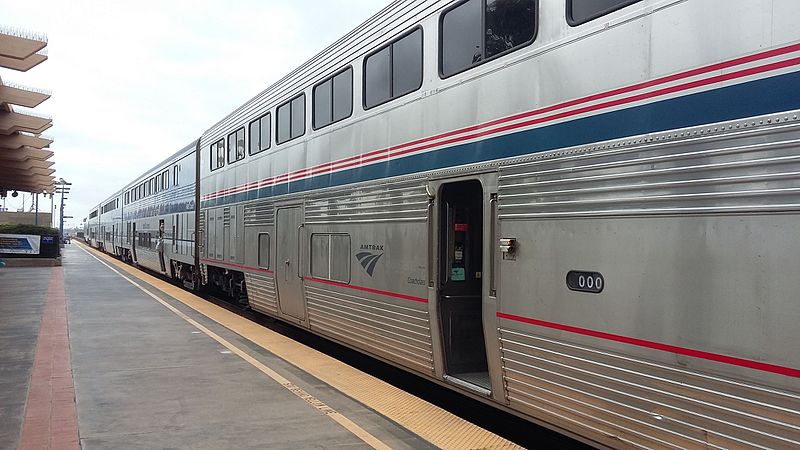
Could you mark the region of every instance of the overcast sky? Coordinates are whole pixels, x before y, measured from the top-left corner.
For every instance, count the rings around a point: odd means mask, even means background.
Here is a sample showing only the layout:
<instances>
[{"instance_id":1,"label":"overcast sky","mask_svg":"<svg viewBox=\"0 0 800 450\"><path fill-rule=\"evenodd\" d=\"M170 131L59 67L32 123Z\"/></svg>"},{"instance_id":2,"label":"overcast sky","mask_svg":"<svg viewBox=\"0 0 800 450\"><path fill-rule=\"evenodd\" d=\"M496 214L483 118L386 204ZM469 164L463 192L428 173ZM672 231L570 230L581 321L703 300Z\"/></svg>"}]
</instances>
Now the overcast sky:
<instances>
[{"instance_id":1,"label":"overcast sky","mask_svg":"<svg viewBox=\"0 0 800 450\"><path fill-rule=\"evenodd\" d=\"M132 179L192 141L213 124L384 7L391 0L266 0L226 1L204 0L176 1L0 0L0 26L42 33L48 36L48 60L26 73L0 69L3 81L52 90L52 98L32 111L53 117L54 126L44 133L54 139L55 176L73 183L64 213L75 217L65 223L75 225L88 215L88 211ZM22 206L22 197L9 198L6 203L10 211ZM40 211L47 211L50 201L40 200Z\"/></svg>"}]
</instances>

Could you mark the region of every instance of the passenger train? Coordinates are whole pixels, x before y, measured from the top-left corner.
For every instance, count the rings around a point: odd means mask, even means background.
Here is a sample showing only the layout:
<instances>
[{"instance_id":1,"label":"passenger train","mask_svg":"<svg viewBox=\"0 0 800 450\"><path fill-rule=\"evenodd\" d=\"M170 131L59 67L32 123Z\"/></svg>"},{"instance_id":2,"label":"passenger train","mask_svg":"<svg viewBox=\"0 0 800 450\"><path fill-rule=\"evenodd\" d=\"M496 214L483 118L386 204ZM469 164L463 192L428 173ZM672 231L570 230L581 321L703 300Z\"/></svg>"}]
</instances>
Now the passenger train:
<instances>
[{"instance_id":1,"label":"passenger train","mask_svg":"<svg viewBox=\"0 0 800 450\"><path fill-rule=\"evenodd\" d=\"M198 289L218 289L257 311L295 325L597 446L687 448L797 448L800 444L800 284L800 2L782 0L398 0L209 128L196 140L102 202L88 216L85 233L91 245Z\"/></svg>"}]
</instances>

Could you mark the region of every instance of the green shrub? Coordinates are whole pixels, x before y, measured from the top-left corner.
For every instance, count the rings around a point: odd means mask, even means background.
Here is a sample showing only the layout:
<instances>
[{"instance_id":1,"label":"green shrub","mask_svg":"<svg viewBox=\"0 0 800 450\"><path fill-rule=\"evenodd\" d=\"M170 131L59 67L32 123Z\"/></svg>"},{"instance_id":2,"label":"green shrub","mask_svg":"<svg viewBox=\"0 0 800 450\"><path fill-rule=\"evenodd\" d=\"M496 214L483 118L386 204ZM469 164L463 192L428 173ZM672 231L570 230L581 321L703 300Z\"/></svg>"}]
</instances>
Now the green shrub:
<instances>
[{"instance_id":1,"label":"green shrub","mask_svg":"<svg viewBox=\"0 0 800 450\"><path fill-rule=\"evenodd\" d=\"M0 224L0 234L36 235L45 236L59 236L59 229L42 226L8 224Z\"/></svg>"}]
</instances>

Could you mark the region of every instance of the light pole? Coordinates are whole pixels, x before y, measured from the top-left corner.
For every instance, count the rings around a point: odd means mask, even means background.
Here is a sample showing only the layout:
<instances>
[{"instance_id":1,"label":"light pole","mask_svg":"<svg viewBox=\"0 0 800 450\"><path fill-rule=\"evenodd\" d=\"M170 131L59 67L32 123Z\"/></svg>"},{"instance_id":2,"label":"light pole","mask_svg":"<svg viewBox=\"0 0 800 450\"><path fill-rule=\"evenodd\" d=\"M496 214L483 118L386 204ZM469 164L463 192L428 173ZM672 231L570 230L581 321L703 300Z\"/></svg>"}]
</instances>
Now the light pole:
<instances>
[{"instance_id":1,"label":"light pole","mask_svg":"<svg viewBox=\"0 0 800 450\"><path fill-rule=\"evenodd\" d=\"M72 184L67 182L62 178L60 178L57 183L56 192L61 194L60 210L59 233L60 247L64 247L64 235L63 231L64 211L64 201L65 199L64 194L69 192L70 188L69 188Z\"/></svg>"}]
</instances>

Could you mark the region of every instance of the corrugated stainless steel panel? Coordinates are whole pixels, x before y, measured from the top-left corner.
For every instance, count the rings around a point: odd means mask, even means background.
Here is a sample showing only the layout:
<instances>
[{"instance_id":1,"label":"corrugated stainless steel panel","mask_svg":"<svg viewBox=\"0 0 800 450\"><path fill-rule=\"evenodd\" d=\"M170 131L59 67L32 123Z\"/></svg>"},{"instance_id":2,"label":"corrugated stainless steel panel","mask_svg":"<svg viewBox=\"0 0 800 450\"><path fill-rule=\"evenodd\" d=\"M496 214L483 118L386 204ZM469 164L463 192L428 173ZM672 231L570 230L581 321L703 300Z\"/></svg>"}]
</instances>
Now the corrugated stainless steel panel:
<instances>
[{"instance_id":1,"label":"corrugated stainless steel panel","mask_svg":"<svg viewBox=\"0 0 800 450\"><path fill-rule=\"evenodd\" d=\"M258 202L244 205L244 227L257 226L270 226L274 225L274 207L272 202Z\"/></svg>"},{"instance_id":2,"label":"corrugated stainless steel panel","mask_svg":"<svg viewBox=\"0 0 800 450\"><path fill-rule=\"evenodd\" d=\"M307 224L357 223L364 222L370 223L384 221L422 221L427 220L428 200L424 185L421 180L414 180L410 182L392 183L382 183L376 187L372 185L353 188L308 198L305 210Z\"/></svg>"},{"instance_id":3,"label":"corrugated stainless steel panel","mask_svg":"<svg viewBox=\"0 0 800 450\"><path fill-rule=\"evenodd\" d=\"M433 360L428 309L418 309L340 292L312 285L306 285L307 310L311 330L324 334L418 371L429 374L433 371Z\"/></svg>"},{"instance_id":4,"label":"corrugated stainless steel panel","mask_svg":"<svg viewBox=\"0 0 800 450\"><path fill-rule=\"evenodd\" d=\"M800 126L795 123L738 130L753 125L743 122L715 128L708 136L705 129L686 130L631 140L613 142L605 145L558 152L540 160L501 168L499 199L499 219L707 213L720 212L800 211Z\"/></svg>"},{"instance_id":5,"label":"corrugated stainless steel panel","mask_svg":"<svg viewBox=\"0 0 800 450\"><path fill-rule=\"evenodd\" d=\"M273 316L277 316L278 310L274 279L271 275L261 274L257 274L246 272L245 279L247 287L248 299L250 306L256 310Z\"/></svg>"},{"instance_id":6,"label":"corrugated stainless steel panel","mask_svg":"<svg viewBox=\"0 0 800 450\"><path fill-rule=\"evenodd\" d=\"M800 397L791 393L651 362L501 327L499 331L506 396L512 407L534 414L544 407L588 427L596 428L648 446L728 448L732 447L787 448L800 446Z\"/></svg>"}]
</instances>

